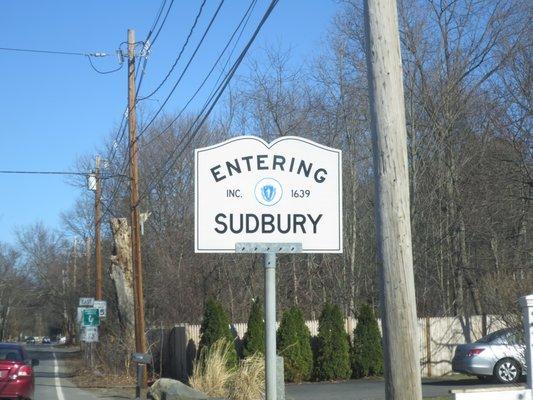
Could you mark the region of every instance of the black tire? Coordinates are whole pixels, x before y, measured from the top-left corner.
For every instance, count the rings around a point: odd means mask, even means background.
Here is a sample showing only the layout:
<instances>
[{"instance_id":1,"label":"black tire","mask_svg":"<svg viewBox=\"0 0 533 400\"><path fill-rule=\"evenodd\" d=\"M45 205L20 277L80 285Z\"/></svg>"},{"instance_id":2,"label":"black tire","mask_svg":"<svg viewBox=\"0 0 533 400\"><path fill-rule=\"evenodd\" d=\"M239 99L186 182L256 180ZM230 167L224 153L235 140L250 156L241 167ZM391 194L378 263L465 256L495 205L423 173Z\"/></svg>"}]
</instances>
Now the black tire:
<instances>
[{"instance_id":1,"label":"black tire","mask_svg":"<svg viewBox=\"0 0 533 400\"><path fill-rule=\"evenodd\" d=\"M510 358L505 358L497 362L494 368L494 377L497 382L504 384L509 384L516 383L520 379L521 375L521 367L519 363L515 360Z\"/></svg>"}]
</instances>

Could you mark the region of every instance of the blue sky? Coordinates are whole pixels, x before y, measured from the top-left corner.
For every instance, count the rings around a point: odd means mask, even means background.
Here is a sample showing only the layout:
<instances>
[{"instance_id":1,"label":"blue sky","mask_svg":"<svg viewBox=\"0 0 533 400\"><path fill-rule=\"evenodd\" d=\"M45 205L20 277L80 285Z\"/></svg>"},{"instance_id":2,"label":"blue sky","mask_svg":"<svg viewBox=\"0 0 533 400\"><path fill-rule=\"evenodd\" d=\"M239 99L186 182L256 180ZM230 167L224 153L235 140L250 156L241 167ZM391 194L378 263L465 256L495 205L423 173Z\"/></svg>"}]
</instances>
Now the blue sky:
<instances>
[{"instance_id":1,"label":"blue sky","mask_svg":"<svg viewBox=\"0 0 533 400\"><path fill-rule=\"evenodd\" d=\"M94 155L119 122L126 103L126 69L105 76L92 71L85 57L22 53L0 51L0 116L0 170L73 170L77 157ZM128 27L136 30L137 40L142 40L154 20L160 1L120 0L71 1L3 0L0 4L0 47L39 49L80 52L114 52L125 39ZM0 241L13 243L15 239L14 228L38 221L55 228L60 225L59 214L69 209L81 192L60 176L0 175ZM339 8L338 2L330 0L281 0L247 57L260 58L262 47L270 45L291 48L293 59L304 62L319 53L333 17ZM165 109L165 113L172 113L181 107L204 77L249 4L248 0L226 0L214 25L192 66ZM200 0L176 1L150 56L143 86L145 92L155 87L170 68L199 8ZM207 0L199 25L184 56L187 60L220 0ZM259 0L247 32L246 39L268 5L269 0ZM118 65L115 55L94 61L100 70L112 69ZM184 64L180 63L170 81L154 98L164 99ZM157 107L158 101L145 102L148 109ZM245 74L247 66L244 62L238 73ZM198 96L202 102L206 97L205 93ZM191 106L193 111L198 103Z\"/></svg>"}]
</instances>

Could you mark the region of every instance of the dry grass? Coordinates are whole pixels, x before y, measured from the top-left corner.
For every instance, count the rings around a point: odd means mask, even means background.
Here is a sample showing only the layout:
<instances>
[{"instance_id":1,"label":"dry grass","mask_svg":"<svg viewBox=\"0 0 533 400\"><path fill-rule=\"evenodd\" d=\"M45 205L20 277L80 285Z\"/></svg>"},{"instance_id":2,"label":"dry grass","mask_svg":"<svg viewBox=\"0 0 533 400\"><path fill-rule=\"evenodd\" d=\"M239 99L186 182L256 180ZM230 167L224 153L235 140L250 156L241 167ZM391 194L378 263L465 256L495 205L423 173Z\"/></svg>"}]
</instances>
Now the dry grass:
<instances>
[{"instance_id":1,"label":"dry grass","mask_svg":"<svg viewBox=\"0 0 533 400\"><path fill-rule=\"evenodd\" d=\"M229 396L230 400L259 400L264 398L265 377L264 358L260 355L256 354L241 361L239 367L232 377Z\"/></svg>"},{"instance_id":2,"label":"dry grass","mask_svg":"<svg viewBox=\"0 0 533 400\"><path fill-rule=\"evenodd\" d=\"M135 383L135 379L127 374L115 374L105 370L103 365L99 364L96 370L91 370L81 358L69 358L63 361L70 379L79 387L84 388L92 388L133 387Z\"/></svg>"},{"instance_id":3,"label":"dry grass","mask_svg":"<svg viewBox=\"0 0 533 400\"><path fill-rule=\"evenodd\" d=\"M231 400L260 400L264 398L264 384L265 380L264 361L262 356L255 355L246 359L241 361L238 368L234 369L228 368L228 364L229 352L233 344L223 340L219 340L208 350L202 353L199 359L195 364L193 369L193 373L189 380L189 385L194 388L212 397L225 397Z\"/></svg>"},{"instance_id":4,"label":"dry grass","mask_svg":"<svg viewBox=\"0 0 533 400\"><path fill-rule=\"evenodd\" d=\"M232 344L224 340L219 340L208 349L204 349L198 360L194 364L192 376L189 379L189 385L194 388L212 397L227 397L229 384L234 372L227 367L230 347Z\"/></svg>"}]
</instances>

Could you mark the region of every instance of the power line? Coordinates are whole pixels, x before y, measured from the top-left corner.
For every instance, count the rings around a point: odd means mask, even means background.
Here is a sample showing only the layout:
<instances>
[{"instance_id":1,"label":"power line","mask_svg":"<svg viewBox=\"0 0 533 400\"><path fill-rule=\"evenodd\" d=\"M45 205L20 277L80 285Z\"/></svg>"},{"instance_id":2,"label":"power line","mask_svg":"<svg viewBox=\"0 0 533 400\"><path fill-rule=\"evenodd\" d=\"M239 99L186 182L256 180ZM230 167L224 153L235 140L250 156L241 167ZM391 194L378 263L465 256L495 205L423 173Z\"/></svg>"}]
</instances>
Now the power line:
<instances>
[{"instance_id":1,"label":"power line","mask_svg":"<svg viewBox=\"0 0 533 400\"><path fill-rule=\"evenodd\" d=\"M59 55L63 55L84 56L103 57L107 56L107 53L100 53L78 52L59 51L51 50L42 50L34 49L16 48L12 48L0 47L1 52L2 51L27 52L32 53L52 54Z\"/></svg>"},{"instance_id":2,"label":"power line","mask_svg":"<svg viewBox=\"0 0 533 400\"><path fill-rule=\"evenodd\" d=\"M216 92L217 87L220 81L226 70L227 65L228 65L239 42L246 26L252 14L250 13L247 18L246 21L237 38L230 53L229 54L227 59L224 65L221 69L220 73L207 99L212 98L214 92ZM256 0L254 0L253 4L255 7Z\"/></svg>"},{"instance_id":3,"label":"power line","mask_svg":"<svg viewBox=\"0 0 533 400\"><path fill-rule=\"evenodd\" d=\"M147 53L148 53L156 41L166 21L170 11L175 1L171 0L164 17L151 43L149 41L157 26L164 10L167 0L163 0L152 25L144 41L144 45ZM122 115L121 122L115 138L112 144L113 148L113 153L110 159L110 163L115 159L119 145L125 135L127 124L126 112L128 111L127 106L125 111ZM102 213L101 220L109 212L114 215L111 209L111 207L120 188L122 181L118 180L113 191L109 204L103 203L105 208ZM138 94L142 84L148 59L147 54L146 54L143 61L143 65L136 91L136 96ZM128 178L125 174L128 163L127 163L125 158L122 166L118 168L119 175ZM141 62L140 59L136 69L138 69Z\"/></svg>"},{"instance_id":4,"label":"power line","mask_svg":"<svg viewBox=\"0 0 533 400\"><path fill-rule=\"evenodd\" d=\"M167 131L176 122L203 87L213 72L229 46L238 31L242 27L228 58L216 82L215 86L209 96L211 99L214 91L229 62L234 51L252 15L252 12L258 0L252 0L239 23L228 40L225 46L220 53L217 59L213 64L210 70L193 95L189 99L176 116L164 129L157 134L151 137L148 142L144 144L145 147L150 145L155 140ZM147 131L144 129L137 137L137 140Z\"/></svg>"},{"instance_id":5,"label":"power line","mask_svg":"<svg viewBox=\"0 0 533 400\"><path fill-rule=\"evenodd\" d=\"M149 31L148 37L149 37L154 30L157 24L158 23L163 11L167 0L163 0L159 9L156 15L156 17Z\"/></svg>"},{"instance_id":6,"label":"power line","mask_svg":"<svg viewBox=\"0 0 533 400\"><path fill-rule=\"evenodd\" d=\"M173 161L159 179L160 182L172 169L179 158L192 141L212 111L228 85L251 46L255 40L262 27L269 17L277 4L280 0L272 0L269 6L251 37L221 84L217 90L218 94L214 93L204 106L198 115L180 141L165 163L166 165L169 161ZM174 158L173 153L178 149L181 144L187 137L187 140L182 149ZM211 101L211 105L199 123L193 131L194 126L208 106ZM139 202L143 200L151 191L153 187L152 185L139 199Z\"/></svg>"},{"instance_id":7,"label":"power line","mask_svg":"<svg viewBox=\"0 0 533 400\"><path fill-rule=\"evenodd\" d=\"M64 175L83 176L87 176L91 175L91 172L79 172L57 171L38 171L32 170L34 171L28 170L0 170L0 174L15 174L38 175ZM118 177L128 177L120 174L114 174L112 175L102 176L101 179L108 179Z\"/></svg>"},{"instance_id":8,"label":"power line","mask_svg":"<svg viewBox=\"0 0 533 400\"><path fill-rule=\"evenodd\" d=\"M166 21L170 11L174 3L174 0L172 0L168 8L164 18L155 35L151 43L149 41L157 23L163 11L166 0L164 0L162 4L161 8L157 17L145 40L145 51L146 53L144 57L142 69L139 80L137 88L136 87L135 102L139 101L137 97L145 75L146 66L148 61L148 54L151 50L152 47L157 40L162 29ZM140 63L139 63L136 69L139 69Z\"/></svg>"},{"instance_id":9,"label":"power line","mask_svg":"<svg viewBox=\"0 0 533 400\"><path fill-rule=\"evenodd\" d=\"M253 0L230 37L225 46L220 53L217 59L213 64L210 70L196 90L178 113L166 127L160 132L152 137L145 145L146 147L153 142L156 138L160 136L172 127L172 126L180 117L189 105L198 94L214 71L216 67L228 48L236 34L242 26L241 30L226 63L223 68L216 82L215 87L217 86L220 79L223 74L226 67L236 46L237 45L244 30L247 25L252 14L253 9L257 3L257 0ZM146 130L144 130L139 134L137 140L141 137ZM210 98L212 95L212 91L209 96Z\"/></svg>"},{"instance_id":10,"label":"power line","mask_svg":"<svg viewBox=\"0 0 533 400\"><path fill-rule=\"evenodd\" d=\"M148 53L157 39L166 21L170 11L175 1L171 0L164 17L151 43L149 41L156 28L165 8L167 0L163 0L144 42L144 51ZM127 126L127 118L126 116L128 111L126 106L126 110L123 112L120 124L115 137L112 143L113 148L109 161L111 163L115 159L119 145L124 138ZM145 70L147 62L147 55L145 55L142 69L136 91L138 94L145 74ZM122 167L119 167L120 175L124 174L127 165L125 162ZM141 57L136 68L139 69L141 62ZM113 196L115 195L117 190L115 190Z\"/></svg>"},{"instance_id":11,"label":"power line","mask_svg":"<svg viewBox=\"0 0 533 400\"><path fill-rule=\"evenodd\" d=\"M165 23L174 2L174 0L172 0L169 6L161 24L159 27L155 36L151 43L148 43L159 21L165 7L167 0L163 0L160 7L158 11L155 19L144 41L145 45L149 44L146 51L149 52L151 48L157 39ZM124 122L126 119L127 106L125 111L122 115L121 123L117 132L117 135L113 142L114 147L110 162L114 159L118 145L122 140L125 134L126 125L122 128ZM145 70L148 58L147 55L144 57L144 61L138 84L136 90L136 95L137 95L141 87L145 73ZM140 65L140 60L137 68L138 69Z\"/></svg>"},{"instance_id":12,"label":"power line","mask_svg":"<svg viewBox=\"0 0 533 400\"><path fill-rule=\"evenodd\" d=\"M242 24L243 25L236 42L231 52L232 54L252 14L252 11L256 4L258 0L253 0L246 11L223 49L207 75L196 91L182 109L178 115L164 130L160 132L157 136L159 136L169 129L174 122L178 119L185 109L196 96L205 84L212 73L216 67L216 66L225 53ZM120 182L117 182L117 185L111 199L113 202L120 185ZM147 130L143 128L143 132L136 137L138 138ZM112 207L110 203L106 208ZM175 151L179 148L179 144L178 144ZM103 214L104 214L108 211L106 210ZM151 143L154 138L149 142ZM127 162L123 165L126 166Z\"/></svg>"},{"instance_id":13,"label":"power line","mask_svg":"<svg viewBox=\"0 0 533 400\"><path fill-rule=\"evenodd\" d=\"M137 97L141 86L145 73L146 66L148 61L148 55L150 52L152 47L157 40L162 29L166 21L170 11L174 3L174 0L172 0L158 29L156 34L155 34L154 38L150 43L150 39L159 20L162 14L165 5L167 0L163 0L161 7L155 20L151 27L147 36L144 42L145 44L145 52L143 65L139 80L138 85L136 89L136 95ZM137 67L139 70L140 61Z\"/></svg>"},{"instance_id":14,"label":"power line","mask_svg":"<svg viewBox=\"0 0 533 400\"><path fill-rule=\"evenodd\" d=\"M124 137L127 125L128 124L124 124L127 120L126 115L128 111L127 106L124 112L123 112L120 124L115 137L112 143L112 153L110 156L109 163L112 163L116 156L120 143ZM150 29L144 42L144 46L149 43L149 41L159 21L165 7L167 0L163 0ZM174 0L172 1L169 7L161 25L159 28L155 38L149 46L147 50L148 52L151 47L157 38L165 22L169 12ZM139 84L138 82L137 92L141 87L147 62L147 56L144 56L143 71L140 75ZM123 171L119 172L123 174L125 169L126 168L122 167L118 169ZM115 190L113 196L115 195L117 190ZM139 61L138 68L140 65L140 59Z\"/></svg>"},{"instance_id":15,"label":"power line","mask_svg":"<svg viewBox=\"0 0 533 400\"><path fill-rule=\"evenodd\" d=\"M90 65L94 71L95 71L100 74L104 75L116 72L122 69L124 63L122 61L117 68L110 70L105 71L97 69L96 67L93 63L91 56L88 55L87 57Z\"/></svg>"},{"instance_id":16,"label":"power line","mask_svg":"<svg viewBox=\"0 0 533 400\"><path fill-rule=\"evenodd\" d=\"M87 175L90 173L77 172L55 171L37 171L15 170L0 170L0 174L29 174L50 175Z\"/></svg>"},{"instance_id":17,"label":"power line","mask_svg":"<svg viewBox=\"0 0 533 400\"><path fill-rule=\"evenodd\" d=\"M218 14L225 0L221 0L216 10L203 34L200 40L193 53L190 57L185 67L172 88L170 92L164 101L156 112L152 117L141 133L142 134L155 120L164 107L171 97L184 76L202 44Z\"/></svg>"},{"instance_id":18,"label":"power line","mask_svg":"<svg viewBox=\"0 0 533 400\"><path fill-rule=\"evenodd\" d=\"M157 39L163 27L164 26L170 11L171 10L175 0L171 0L171 2L168 8L167 9L166 13L160 26L152 41L152 45L154 44ZM147 37L146 42L151 36L151 34L155 28L160 17L163 9L166 2L166 0L164 0L163 3L161 10L154 24Z\"/></svg>"},{"instance_id":19,"label":"power line","mask_svg":"<svg viewBox=\"0 0 533 400\"><path fill-rule=\"evenodd\" d=\"M109 56L109 54L105 52L70 52L66 51L46 50L32 49L18 48L14 48L0 47L0 51L6 51L21 52L41 54L63 55L78 56L82 56L87 58L92 69L100 74L108 74L116 72L122 68L123 64L122 61L118 67L112 70L104 71L99 69L93 64L92 58L101 58Z\"/></svg>"},{"instance_id":20,"label":"power line","mask_svg":"<svg viewBox=\"0 0 533 400\"><path fill-rule=\"evenodd\" d=\"M203 0L197 13L194 21L191 27L184 43L176 59L164 78L156 88L146 96L140 98L139 101L147 99L154 95L164 84L168 79L179 61L185 49L188 44L190 39L201 16L206 0Z\"/></svg>"}]
</instances>

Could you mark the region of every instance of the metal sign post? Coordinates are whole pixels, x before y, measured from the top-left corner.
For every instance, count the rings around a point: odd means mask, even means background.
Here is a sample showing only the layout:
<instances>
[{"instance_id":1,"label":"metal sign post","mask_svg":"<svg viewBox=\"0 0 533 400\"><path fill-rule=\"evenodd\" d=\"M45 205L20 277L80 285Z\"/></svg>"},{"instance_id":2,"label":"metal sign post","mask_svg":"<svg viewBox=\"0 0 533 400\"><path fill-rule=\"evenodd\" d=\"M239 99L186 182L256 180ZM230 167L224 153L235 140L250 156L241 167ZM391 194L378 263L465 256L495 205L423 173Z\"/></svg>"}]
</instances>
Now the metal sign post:
<instances>
[{"instance_id":1,"label":"metal sign post","mask_svg":"<svg viewBox=\"0 0 533 400\"><path fill-rule=\"evenodd\" d=\"M342 206L342 154L340 150L328 147L301 137L285 136L268 143L256 136L239 136L215 145L195 150L195 253L264 253L265 305L265 356L266 400L284 400L282 364L277 369L276 342L276 253L343 253ZM276 379L278 374L280 379L279 387Z\"/></svg>"},{"instance_id":2,"label":"metal sign post","mask_svg":"<svg viewBox=\"0 0 533 400\"><path fill-rule=\"evenodd\" d=\"M151 355L147 353L135 353L131 355L131 360L137 364L136 373L137 371L136 391L135 396L135 400L141 400L141 388L143 384L143 373L145 366L153 363L153 359Z\"/></svg>"},{"instance_id":3,"label":"metal sign post","mask_svg":"<svg viewBox=\"0 0 533 400\"><path fill-rule=\"evenodd\" d=\"M302 243L238 243L235 247L235 253L264 253L264 265L265 325L265 386L265 400L276 400L277 396L276 377L276 275L276 255L279 253L302 253Z\"/></svg>"}]
</instances>

